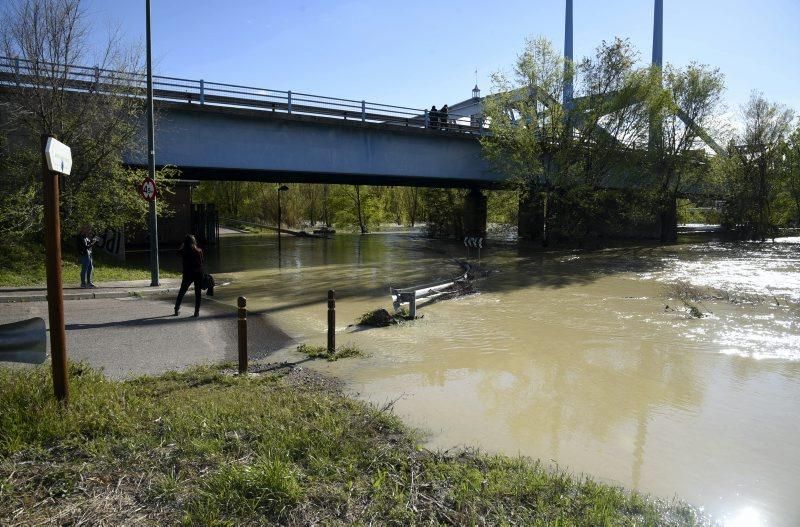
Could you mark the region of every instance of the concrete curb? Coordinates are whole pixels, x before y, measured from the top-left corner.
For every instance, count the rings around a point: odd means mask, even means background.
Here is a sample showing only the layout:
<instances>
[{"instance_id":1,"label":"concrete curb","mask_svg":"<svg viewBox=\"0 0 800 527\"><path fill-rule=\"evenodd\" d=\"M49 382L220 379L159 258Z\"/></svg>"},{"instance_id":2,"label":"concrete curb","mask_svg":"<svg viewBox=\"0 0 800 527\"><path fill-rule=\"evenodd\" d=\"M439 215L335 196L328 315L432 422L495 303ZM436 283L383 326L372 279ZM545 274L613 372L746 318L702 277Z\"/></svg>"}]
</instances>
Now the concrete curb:
<instances>
[{"instance_id":1,"label":"concrete curb","mask_svg":"<svg viewBox=\"0 0 800 527\"><path fill-rule=\"evenodd\" d=\"M122 291L73 292L64 292L64 301L73 300L107 299L133 297L145 297L158 296L177 293L179 288L161 288L157 289L141 289ZM45 292L36 292L35 293L25 294L0 295L0 304L5 303L36 302L48 300Z\"/></svg>"}]
</instances>

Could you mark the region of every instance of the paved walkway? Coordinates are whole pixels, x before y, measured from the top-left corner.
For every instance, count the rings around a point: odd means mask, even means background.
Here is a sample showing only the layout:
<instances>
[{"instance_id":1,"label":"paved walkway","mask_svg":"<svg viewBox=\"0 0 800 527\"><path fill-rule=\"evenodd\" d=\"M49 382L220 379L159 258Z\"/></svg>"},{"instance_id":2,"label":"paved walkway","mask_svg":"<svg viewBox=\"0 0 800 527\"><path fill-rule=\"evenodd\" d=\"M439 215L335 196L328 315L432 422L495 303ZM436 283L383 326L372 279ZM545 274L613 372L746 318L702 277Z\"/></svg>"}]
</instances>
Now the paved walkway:
<instances>
[{"instance_id":1,"label":"paved walkway","mask_svg":"<svg viewBox=\"0 0 800 527\"><path fill-rule=\"evenodd\" d=\"M146 374L156 374L171 370L181 370L191 365L237 360L237 319L234 307L204 298L199 318L192 318L194 297L190 291L185 297L181 315L177 317L173 316L174 297L158 298L127 296L120 298L97 298L91 301L70 300L65 302L68 359L72 361L84 361L103 370L110 378L126 378ZM248 319L248 349L250 360L257 360L291 343L290 338L276 327L264 315L251 315ZM47 303L42 301L14 302L0 303L0 324L41 316L48 324ZM1 367L10 363L0 363Z\"/></svg>"},{"instance_id":2,"label":"paved walkway","mask_svg":"<svg viewBox=\"0 0 800 527\"><path fill-rule=\"evenodd\" d=\"M133 296L149 296L173 294L177 294L180 284L180 279L172 278L161 278L159 287L151 287L149 279L141 280L110 282L100 283L96 289L83 289L78 286L70 286L64 287L64 300L73 300L121 298ZM12 287L2 286L0 290L0 303L42 301L46 301L46 287L40 286L18 287Z\"/></svg>"}]
</instances>

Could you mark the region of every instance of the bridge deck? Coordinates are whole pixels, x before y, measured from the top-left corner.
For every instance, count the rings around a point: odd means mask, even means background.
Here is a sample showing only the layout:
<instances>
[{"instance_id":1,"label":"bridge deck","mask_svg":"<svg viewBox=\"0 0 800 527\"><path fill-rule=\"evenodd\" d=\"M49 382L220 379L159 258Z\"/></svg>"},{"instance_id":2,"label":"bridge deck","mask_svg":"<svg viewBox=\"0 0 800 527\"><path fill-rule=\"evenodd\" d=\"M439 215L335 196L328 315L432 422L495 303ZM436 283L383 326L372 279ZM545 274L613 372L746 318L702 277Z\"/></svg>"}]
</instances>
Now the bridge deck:
<instances>
[{"instance_id":1,"label":"bridge deck","mask_svg":"<svg viewBox=\"0 0 800 527\"><path fill-rule=\"evenodd\" d=\"M182 102L244 108L252 108L276 112L334 117L345 120L378 123L387 125L425 128L430 126L426 110L407 107L294 92L163 76L153 76L153 95L156 100ZM72 65L40 64L16 58L0 57L0 85L13 86L34 86L55 78L61 82L65 90L79 92L115 93L144 98L146 92L146 79L143 74ZM454 133L480 134L486 131L486 127L473 125L469 116L449 114L446 125L436 128L443 132Z\"/></svg>"}]
</instances>

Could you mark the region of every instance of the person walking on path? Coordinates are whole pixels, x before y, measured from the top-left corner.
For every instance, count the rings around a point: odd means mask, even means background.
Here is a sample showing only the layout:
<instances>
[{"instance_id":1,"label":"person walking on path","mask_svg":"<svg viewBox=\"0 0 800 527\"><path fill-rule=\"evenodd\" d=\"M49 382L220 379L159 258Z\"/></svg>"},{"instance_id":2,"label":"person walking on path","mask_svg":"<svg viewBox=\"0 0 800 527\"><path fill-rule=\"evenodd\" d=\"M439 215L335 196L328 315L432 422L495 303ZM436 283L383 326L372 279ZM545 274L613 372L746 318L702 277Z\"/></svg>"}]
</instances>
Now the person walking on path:
<instances>
[{"instance_id":1,"label":"person walking on path","mask_svg":"<svg viewBox=\"0 0 800 527\"><path fill-rule=\"evenodd\" d=\"M183 298L190 284L194 283L195 301L195 306L194 317L198 317L201 300L201 292L203 277L204 258L202 250L198 247L196 239L193 235L187 234L184 239L183 243L177 252L182 258L182 279L174 310L176 316L178 316Z\"/></svg>"},{"instance_id":2,"label":"person walking on path","mask_svg":"<svg viewBox=\"0 0 800 527\"><path fill-rule=\"evenodd\" d=\"M91 231L88 225L84 225L80 230L76 237L77 249L81 266L81 270L80 274L81 280L81 288L96 288L92 281L93 268L92 249L98 239L90 236Z\"/></svg>"},{"instance_id":3,"label":"person walking on path","mask_svg":"<svg viewBox=\"0 0 800 527\"><path fill-rule=\"evenodd\" d=\"M448 126L448 115L449 109L446 103L441 109L439 113L439 119L442 126L442 130L447 130Z\"/></svg>"}]
</instances>

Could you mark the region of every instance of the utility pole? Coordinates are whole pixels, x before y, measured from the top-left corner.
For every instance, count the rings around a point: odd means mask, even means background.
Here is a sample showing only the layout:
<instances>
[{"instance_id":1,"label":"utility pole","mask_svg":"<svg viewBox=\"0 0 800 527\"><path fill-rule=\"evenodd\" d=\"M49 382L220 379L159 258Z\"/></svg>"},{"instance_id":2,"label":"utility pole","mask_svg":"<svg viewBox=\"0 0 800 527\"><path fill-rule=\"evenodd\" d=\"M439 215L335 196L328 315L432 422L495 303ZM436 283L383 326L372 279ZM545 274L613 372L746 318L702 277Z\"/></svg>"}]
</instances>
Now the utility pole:
<instances>
[{"instance_id":1,"label":"utility pole","mask_svg":"<svg viewBox=\"0 0 800 527\"><path fill-rule=\"evenodd\" d=\"M150 14L150 0L146 0L146 47L147 89L147 115L148 149L148 175L155 182L155 161L154 128L153 92L152 69L151 29ZM157 196L149 204L149 228L150 246L151 286L159 286L159 269L158 236L156 202Z\"/></svg>"}]
</instances>

